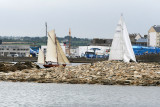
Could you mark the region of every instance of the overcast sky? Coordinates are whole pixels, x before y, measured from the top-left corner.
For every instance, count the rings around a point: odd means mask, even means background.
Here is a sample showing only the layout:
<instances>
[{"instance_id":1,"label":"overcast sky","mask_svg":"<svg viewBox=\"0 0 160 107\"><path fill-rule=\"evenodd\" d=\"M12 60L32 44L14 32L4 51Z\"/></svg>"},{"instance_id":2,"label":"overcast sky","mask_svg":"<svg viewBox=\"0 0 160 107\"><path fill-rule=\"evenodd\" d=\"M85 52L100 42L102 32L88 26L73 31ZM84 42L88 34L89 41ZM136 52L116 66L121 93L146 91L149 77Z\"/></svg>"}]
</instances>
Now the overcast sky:
<instances>
[{"instance_id":1,"label":"overcast sky","mask_svg":"<svg viewBox=\"0 0 160 107\"><path fill-rule=\"evenodd\" d=\"M97 38L113 38L116 26L120 17L120 15L122 12L128 29L129 33L139 33L143 35L147 33L150 27L154 25L160 25L160 17L159 13L160 9L160 0L0 0L0 35L3 36L45 36L45 22L49 23L48 24L48 30L55 29L57 36L62 37L68 34L69 28L71 28L72 36L78 37Z\"/></svg>"}]
</instances>

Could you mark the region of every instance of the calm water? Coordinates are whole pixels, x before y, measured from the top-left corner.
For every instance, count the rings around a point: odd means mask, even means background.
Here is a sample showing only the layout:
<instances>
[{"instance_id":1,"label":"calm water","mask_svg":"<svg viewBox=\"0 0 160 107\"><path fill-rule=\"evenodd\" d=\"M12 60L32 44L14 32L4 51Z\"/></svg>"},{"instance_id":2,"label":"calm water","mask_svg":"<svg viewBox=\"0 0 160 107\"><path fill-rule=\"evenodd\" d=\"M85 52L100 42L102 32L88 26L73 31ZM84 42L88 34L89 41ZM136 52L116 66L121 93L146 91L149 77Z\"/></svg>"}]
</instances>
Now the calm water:
<instances>
[{"instance_id":1,"label":"calm water","mask_svg":"<svg viewBox=\"0 0 160 107\"><path fill-rule=\"evenodd\" d=\"M114 107L140 107L159 107L160 105L160 87L151 87L129 86L118 86L96 85L87 85L57 84L51 83L47 84L33 83L22 83L0 82L0 107L61 107L59 106L68 107L107 107L105 106Z\"/></svg>"},{"instance_id":2,"label":"calm water","mask_svg":"<svg viewBox=\"0 0 160 107\"><path fill-rule=\"evenodd\" d=\"M71 63L66 66L75 66L85 64L90 64L88 63ZM43 64L38 64L36 61L35 64L37 64L40 68L44 68Z\"/></svg>"}]
</instances>

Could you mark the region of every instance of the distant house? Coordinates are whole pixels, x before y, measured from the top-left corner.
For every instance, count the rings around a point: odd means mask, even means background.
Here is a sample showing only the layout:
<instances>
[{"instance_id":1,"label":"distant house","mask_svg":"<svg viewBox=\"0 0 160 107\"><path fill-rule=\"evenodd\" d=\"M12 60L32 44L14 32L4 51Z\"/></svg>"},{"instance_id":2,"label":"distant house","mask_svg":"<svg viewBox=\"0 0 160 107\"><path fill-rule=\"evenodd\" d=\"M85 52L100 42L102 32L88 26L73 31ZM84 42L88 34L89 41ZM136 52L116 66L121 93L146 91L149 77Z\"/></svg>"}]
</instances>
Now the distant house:
<instances>
[{"instance_id":1,"label":"distant house","mask_svg":"<svg viewBox=\"0 0 160 107\"><path fill-rule=\"evenodd\" d=\"M156 47L160 47L160 25L155 26L157 25L155 25L151 27L148 32L148 46Z\"/></svg>"},{"instance_id":2,"label":"distant house","mask_svg":"<svg viewBox=\"0 0 160 107\"><path fill-rule=\"evenodd\" d=\"M135 44L135 45L140 46L147 46L147 38L140 38L142 39L138 39Z\"/></svg>"},{"instance_id":3,"label":"distant house","mask_svg":"<svg viewBox=\"0 0 160 107\"><path fill-rule=\"evenodd\" d=\"M141 39L143 37L139 34L133 33L135 34L129 34L129 35L131 42L132 45L135 45L137 40Z\"/></svg>"}]
</instances>

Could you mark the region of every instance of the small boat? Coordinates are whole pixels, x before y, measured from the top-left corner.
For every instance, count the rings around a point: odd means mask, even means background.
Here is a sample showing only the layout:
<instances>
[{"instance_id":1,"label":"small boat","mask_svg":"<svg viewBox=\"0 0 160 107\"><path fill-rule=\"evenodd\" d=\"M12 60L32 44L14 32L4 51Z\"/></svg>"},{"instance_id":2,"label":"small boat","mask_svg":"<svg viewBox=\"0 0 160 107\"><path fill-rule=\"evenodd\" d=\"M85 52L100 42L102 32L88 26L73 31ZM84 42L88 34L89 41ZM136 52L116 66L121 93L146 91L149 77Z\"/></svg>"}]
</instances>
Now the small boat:
<instances>
[{"instance_id":1,"label":"small boat","mask_svg":"<svg viewBox=\"0 0 160 107\"><path fill-rule=\"evenodd\" d=\"M49 32L48 33L47 49L46 58L43 66L47 68L52 67L56 67L61 66L59 65L65 66L70 63L62 49L59 42L56 37L55 31L53 30Z\"/></svg>"}]
</instances>

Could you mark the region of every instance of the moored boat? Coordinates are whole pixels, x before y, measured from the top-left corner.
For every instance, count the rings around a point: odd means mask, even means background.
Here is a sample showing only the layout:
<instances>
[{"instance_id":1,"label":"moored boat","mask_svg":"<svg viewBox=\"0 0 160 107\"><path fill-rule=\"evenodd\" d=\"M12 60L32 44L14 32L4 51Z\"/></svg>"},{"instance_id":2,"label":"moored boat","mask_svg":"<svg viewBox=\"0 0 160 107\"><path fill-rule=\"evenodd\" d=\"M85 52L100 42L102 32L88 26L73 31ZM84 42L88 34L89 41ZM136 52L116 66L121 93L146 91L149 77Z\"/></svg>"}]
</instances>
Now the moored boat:
<instances>
[{"instance_id":1,"label":"moored boat","mask_svg":"<svg viewBox=\"0 0 160 107\"><path fill-rule=\"evenodd\" d=\"M56 67L61 66L59 65L65 66L70 63L62 49L59 42L56 37L55 31L53 30L49 32L48 33L48 37L47 46L47 50L45 62L43 66L47 68L52 67Z\"/></svg>"}]
</instances>

